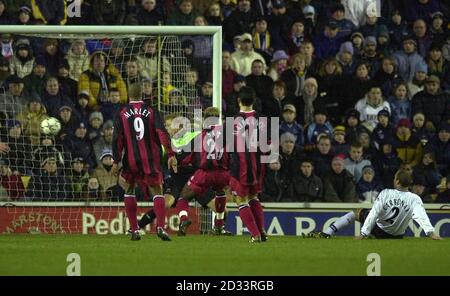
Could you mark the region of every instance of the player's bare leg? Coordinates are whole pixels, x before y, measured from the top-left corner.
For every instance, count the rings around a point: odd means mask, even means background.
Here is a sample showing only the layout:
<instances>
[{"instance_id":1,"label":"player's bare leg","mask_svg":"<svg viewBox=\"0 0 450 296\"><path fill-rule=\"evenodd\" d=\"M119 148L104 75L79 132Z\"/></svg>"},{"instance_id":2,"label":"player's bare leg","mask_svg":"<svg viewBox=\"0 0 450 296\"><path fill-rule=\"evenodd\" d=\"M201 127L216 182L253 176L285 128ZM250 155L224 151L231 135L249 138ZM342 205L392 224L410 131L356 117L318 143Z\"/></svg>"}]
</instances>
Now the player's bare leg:
<instances>
[{"instance_id":1,"label":"player's bare leg","mask_svg":"<svg viewBox=\"0 0 450 296\"><path fill-rule=\"evenodd\" d=\"M158 185L156 186L149 186L149 190L151 195L153 195L153 202L154 206L153 209L156 215L157 225L157 233L158 237L162 239L164 241L169 241L171 240L164 228L165 226L165 217L166 219L165 210L166 206L164 205L166 204L165 199L163 195L162 185Z\"/></svg>"},{"instance_id":2,"label":"player's bare leg","mask_svg":"<svg viewBox=\"0 0 450 296\"><path fill-rule=\"evenodd\" d=\"M257 226L261 234L261 241L265 242L266 240L267 242L267 235L265 230L264 215L262 206L257 196L258 195L250 195L249 198L249 205L253 214Z\"/></svg>"},{"instance_id":3,"label":"player's bare leg","mask_svg":"<svg viewBox=\"0 0 450 296\"><path fill-rule=\"evenodd\" d=\"M195 196L195 194L193 190L189 188L190 187L186 184L183 188L180 194L180 198L178 199L176 208L179 216L180 221L178 233L178 236L185 236L186 234L187 229L190 225L192 222L188 217L189 203Z\"/></svg>"},{"instance_id":4,"label":"player's bare leg","mask_svg":"<svg viewBox=\"0 0 450 296\"><path fill-rule=\"evenodd\" d=\"M140 240L140 236L139 231L137 217L137 201L136 201L134 185L127 183L125 179L121 176L119 176L119 184L123 189L125 193L124 196L124 203L127 216L130 224L131 230L131 240L134 241Z\"/></svg>"},{"instance_id":5,"label":"player's bare leg","mask_svg":"<svg viewBox=\"0 0 450 296\"><path fill-rule=\"evenodd\" d=\"M239 214L244 224L247 228L251 234L252 238L250 242L260 242L261 240L261 234L255 220L255 218L249 205L249 200L247 196L243 197L237 196L235 196L235 200L239 208Z\"/></svg>"}]
</instances>

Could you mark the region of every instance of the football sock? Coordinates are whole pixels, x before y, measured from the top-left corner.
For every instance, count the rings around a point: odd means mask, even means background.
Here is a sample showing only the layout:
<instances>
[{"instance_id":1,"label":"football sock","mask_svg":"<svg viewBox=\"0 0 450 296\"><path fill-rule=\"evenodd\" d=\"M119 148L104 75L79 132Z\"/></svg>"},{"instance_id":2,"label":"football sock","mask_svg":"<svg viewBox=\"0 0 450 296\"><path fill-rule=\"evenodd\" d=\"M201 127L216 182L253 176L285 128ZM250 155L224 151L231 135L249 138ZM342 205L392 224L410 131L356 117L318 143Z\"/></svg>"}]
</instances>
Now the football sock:
<instances>
[{"instance_id":1,"label":"football sock","mask_svg":"<svg viewBox=\"0 0 450 296\"><path fill-rule=\"evenodd\" d=\"M135 195L131 195L125 194L124 197L124 201L125 209L130 225L132 231L135 231L139 229L138 227L137 216L137 203Z\"/></svg>"},{"instance_id":2,"label":"football sock","mask_svg":"<svg viewBox=\"0 0 450 296\"><path fill-rule=\"evenodd\" d=\"M165 201L163 196L161 195L155 195L153 199L154 207L153 209L156 215L157 223L157 227L159 227L164 228L165 224Z\"/></svg>"},{"instance_id":3,"label":"football sock","mask_svg":"<svg viewBox=\"0 0 450 296\"><path fill-rule=\"evenodd\" d=\"M341 217L330 225L330 227L323 232L327 234L329 235L333 235L339 230L351 224L355 221L355 215L353 211L350 212Z\"/></svg>"},{"instance_id":4,"label":"football sock","mask_svg":"<svg viewBox=\"0 0 450 296\"><path fill-rule=\"evenodd\" d=\"M219 195L215 197L216 218L215 225L219 227L222 227L224 224L224 213L226 205L226 196L222 195Z\"/></svg>"},{"instance_id":5,"label":"football sock","mask_svg":"<svg viewBox=\"0 0 450 296\"><path fill-rule=\"evenodd\" d=\"M183 198L179 198L177 202L176 208L179 214L178 214L180 219L180 223L187 220L188 218L188 214L189 204L187 200Z\"/></svg>"},{"instance_id":6,"label":"football sock","mask_svg":"<svg viewBox=\"0 0 450 296\"><path fill-rule=\"evenodd\" d=\"M249 204L252 212L255 219L256 224L261 233L265 231L264 224L264 215L262 206L259 200L260 199L255 198L255 199L250 200Z\"/></svg>"},{"instance_id":7,"label":"football sock","mask_svg":"<svg viewBox=\"0 0 450 296\"><path fill-rule=\"evenodd\" d=\"M138 224L139 228L141 228L141 229L148 225L152 223L156 217L156 215L153 209L152 209L145 213L139 221Z\"/></svg>"},{"instance_id":8,"label":"football sock","mask_svg":"<svg viewBox=\"0 0 450 296\"><path fill-rule=\"evenodd\" d=\"M251 235L254 237L260 236L260 232L256 224L255 219L251 210L248 204L244 204L239 207L239 214L244 224L247 228Z\"/></svg>"}]
</instances>

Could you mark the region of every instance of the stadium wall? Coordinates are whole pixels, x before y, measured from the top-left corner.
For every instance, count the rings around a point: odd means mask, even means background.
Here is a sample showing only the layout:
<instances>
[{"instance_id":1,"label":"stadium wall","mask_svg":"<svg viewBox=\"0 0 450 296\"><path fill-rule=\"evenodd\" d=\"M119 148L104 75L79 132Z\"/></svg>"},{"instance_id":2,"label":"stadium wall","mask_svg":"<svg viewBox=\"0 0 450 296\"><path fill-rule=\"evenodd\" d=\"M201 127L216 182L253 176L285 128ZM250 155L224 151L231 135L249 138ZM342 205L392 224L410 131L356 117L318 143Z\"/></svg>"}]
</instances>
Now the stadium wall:
<instances>
[{"instance_id":1,"label":"stadium wall","mask_svg":"<svg viewBox=\"0 0 450 296\"><path fill-rule=\"evenodd\" d=\"M21 233L63 233L96 234L102 235L109 234L124 234L129 227L124 208L122 203L47 203L20 202L16 203L0 203L0 233L4 234ZM370 208L370 204L307 203L264 203L266 228L269 235L292 235L299 236L315 229L325 229L340 216L353 209L362 207ZM432 223L436 228L437 232L443 237L450 237L450 205L438 204L432 204L425 207ZM240 235L247 233L239 216L237 208L234 204L230 204L227 222L227 229L235 234ZM194 220L189 232L200 233L201 213L197 208L191 207L189 216ZM167 226L170 233L178 230L178 217L175 209L169 209L167 216ZM413 236L417 237L424 236L422 229L412 222L407 231L407 236ZM341 231L338 235L358 235L361 225L357 221L354 226ZM138 216L141 216L151 205L150 203L140 204ZM146 232L153 232L155 230L147 227Z\"/></svg>"}]
</instances>

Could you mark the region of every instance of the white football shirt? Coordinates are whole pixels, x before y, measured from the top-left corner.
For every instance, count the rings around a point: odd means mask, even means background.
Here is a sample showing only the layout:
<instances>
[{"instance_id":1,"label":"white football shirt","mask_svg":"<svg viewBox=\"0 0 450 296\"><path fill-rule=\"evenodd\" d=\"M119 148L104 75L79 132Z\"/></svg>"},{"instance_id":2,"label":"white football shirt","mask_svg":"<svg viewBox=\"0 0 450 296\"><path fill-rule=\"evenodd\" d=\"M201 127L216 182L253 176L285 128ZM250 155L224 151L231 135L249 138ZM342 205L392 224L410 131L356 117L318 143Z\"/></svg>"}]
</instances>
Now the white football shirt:
<instances>
[{"instance_id":1,"label":"white football shirt","mask_svg":"<svg viewBox=\"0 0 450 296\"><path fill-rule=\"evenodd\" d=\"M433 226L432 226L424 208L423 203L420 197L414 193L396 190L397 189L383 189L375 200L372 208L361 230L361 235L369 235L376 223L382 230L389 234L397 236L404 235L410 221L412 219L419 224L427 235L435 231Z\"/></svg>"}]
</instances>

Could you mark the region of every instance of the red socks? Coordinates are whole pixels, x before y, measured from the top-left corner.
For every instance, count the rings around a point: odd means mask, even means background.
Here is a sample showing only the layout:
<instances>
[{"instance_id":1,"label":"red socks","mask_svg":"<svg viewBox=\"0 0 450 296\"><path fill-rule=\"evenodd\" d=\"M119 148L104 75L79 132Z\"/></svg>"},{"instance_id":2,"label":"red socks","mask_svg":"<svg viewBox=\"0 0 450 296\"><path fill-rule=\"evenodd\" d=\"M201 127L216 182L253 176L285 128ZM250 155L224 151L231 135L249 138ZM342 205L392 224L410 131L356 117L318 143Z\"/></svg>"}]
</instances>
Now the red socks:
<instances>
[{"instance_id":1,"label":"red socks","mask_svg":"<svg viewBox=\"0 0 450 296\"><path fill-rule=\"evenodd\" d=\"M165 228L165 201L163 196L161 195L155 195L153 199L153 209L156 215L157 225L157 227Z\"/></svg>"},{"instance_id":2,"label":"red socks","mask_svg":"<svg viewBox=\"0 0 450 296\"><path fill-rule=\"evenodd\" d=\"M176 208L179 214L178 214L180 219L180 223L187 220L188 219L188 215L189 203L186 199L182 198L179 198L177 202Z\"/></svg>"},{"instance_id":3,"label":"red socks","mask_svg":"<svg viewBox=\"0 0 450 296\"><path fill-rule=\"evenodd\" d=\"M255 237L260 236L260 232L257 225L256 224L255 219L251 210L248 204L244 204L239 207L239 214L245 226L246 226L250 233L252 237Z\"/></svg>"},{"instance_id":4,"label":"red socks","mask_svg":"<svg viewBox=\"0 0 450 296\"><path fill-rule=\"evenodd\" d=\"M216 218L215 225L219 227L222 227L224 224L224 213L226 205L226 196L222 195L223 196L216 196L215 198Z\"/></svg>"},{"instance_id":5,"label":"red socks","mask_svg":"<svg viewBox=\"0 0 450 296\"><path fill-rule=\"evenodd\" d=\"M136 195L129 195L125 194L124 197L125 210L131 227L131 230L134 231L138 230L137 211L137 202L135 196Z\"/></svg>"},{"instance_id":6,"label":"red socks","mask_svg":"<svg viewBox=\"0 0 450 296\"><path fill-rule=\"evenodd\" d=\"M249 205L253 214L256 224L261 233L265 231L264 224L264 215L262 206L259 200L259 199L256 198L249 201Z\"/></svg>"}]
</instances>

